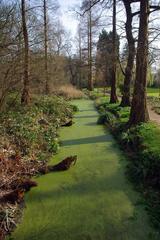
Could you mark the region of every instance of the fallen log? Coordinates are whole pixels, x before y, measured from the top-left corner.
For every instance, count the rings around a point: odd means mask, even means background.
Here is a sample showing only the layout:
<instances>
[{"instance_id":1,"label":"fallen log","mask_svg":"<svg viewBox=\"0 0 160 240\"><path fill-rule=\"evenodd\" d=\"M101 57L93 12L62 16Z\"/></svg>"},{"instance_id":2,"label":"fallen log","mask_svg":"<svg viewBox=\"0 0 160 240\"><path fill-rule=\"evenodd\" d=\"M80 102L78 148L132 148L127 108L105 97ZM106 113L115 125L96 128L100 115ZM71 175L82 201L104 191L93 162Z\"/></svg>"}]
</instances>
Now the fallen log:
<instances>
[{"instance_id":1,"label":"fallen log","mask_svg":"<svg viewBox=\"0 0 160 240\"><path fill-rule=\"evenodd\" d=\"M49 172L60 171L64 171L69 169L70 167L75 165L77 160L77 156L75 155L76 156L72 156L68 157L59 163L53 166L48 166Z\"/></svg>"},{"instance_id":2,"label":"fallen log","mask_svg":"<svg viewBox=\"0 0 160 240\"><path fill-rule=\"evenodd\" d=\"M6 193L0 197L0 203L8 203L13 204L22 202L24 198L24 192L23 190L15 189L17 190L13 190L11 191Z\"/></svg>"},{"instance_id":3,"label":"fallen log","mask_svg":"<svg viewBox=\"0 0 160 240\"><path fill-rule=\"evenodd\" d=\"M37 182L34 181L30 179L21 179L23 180L18 180L13 183L11 187L13 191L14 190L19 189L19 190L23 190L25 192L31 191L29 190L33 187L34 187L38 186Z\"/></svg>"},{"instance_id":4,"label":"fallen log","mask_svg":"<svg viewBox=\"0 0 160 240\"><path fill-rule=\"evenodd\" d=\"M77 155L73 156L70 156L66 158L59 163L55 165L49 166L46 165L41 167L39 170L39 173L44 174L46 174L50 172L63 171L68 170L70 167L75 165L77 160Z\"/></svg>"},{"instance_id":5,"label":"fallen log","mask_svg":"<svg viewBox=\"0 0 160 240\"><path fill-rule=\"evenodd\" d=\"M66 122L61 124L63 125L60 126L64 127L68 127L73 125L74 123L72 119L70 119Z\"/></svg>"}]
</instances>

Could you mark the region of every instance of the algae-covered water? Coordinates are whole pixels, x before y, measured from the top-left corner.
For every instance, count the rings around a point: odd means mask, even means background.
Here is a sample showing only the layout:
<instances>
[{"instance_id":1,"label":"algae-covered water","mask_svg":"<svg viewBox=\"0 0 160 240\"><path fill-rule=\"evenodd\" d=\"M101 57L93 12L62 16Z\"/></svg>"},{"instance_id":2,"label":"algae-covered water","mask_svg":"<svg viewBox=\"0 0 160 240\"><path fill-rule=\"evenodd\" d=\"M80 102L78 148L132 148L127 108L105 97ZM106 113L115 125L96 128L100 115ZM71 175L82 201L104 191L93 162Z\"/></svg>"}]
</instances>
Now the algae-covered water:
<instances>
[{"instance_id":1,"label":"algae-covered water","mask_svg":"<svg viewBox=\"0 0 160 240\"><path fill-rule=\"evenodd\" d=\"M51 164L60 161L66 157L72 155L77 155L78 159L76 165L66 172L52 173L38 178L38 187L29 192L26 197L26 207L22 221L12 236L12 239L19 240L143 240L160 239L155 237L153 229L150 227L147 215L142 205L138 204L141 200L139 195L133 190L131 185L128 183L124 173L126 164L126 161L123 156L110 133L102 126L96 124L98 115L91 100L79 100L74 102L79 107L80 111L75 117L75 124L71 127L62 129L60 133L62 142L62 146L59 154L53 157Z\"/></svg>"}]
</instances>

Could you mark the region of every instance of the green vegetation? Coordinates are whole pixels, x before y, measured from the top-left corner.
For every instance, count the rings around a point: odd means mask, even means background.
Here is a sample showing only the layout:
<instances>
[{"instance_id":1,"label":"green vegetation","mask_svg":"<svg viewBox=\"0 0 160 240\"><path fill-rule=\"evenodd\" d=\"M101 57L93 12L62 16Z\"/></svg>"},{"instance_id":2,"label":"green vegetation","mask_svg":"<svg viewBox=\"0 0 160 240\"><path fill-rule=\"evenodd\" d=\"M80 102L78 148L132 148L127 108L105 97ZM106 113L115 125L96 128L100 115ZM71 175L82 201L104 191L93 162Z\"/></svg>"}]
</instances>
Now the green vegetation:
<instances>
[{"instance_id":1,"label":"green vegetation","mask_svg":"<svg viewBox=\"0 0 160 240\"><path fill-rule=\"evenodd\" d=\"M103 98L99 98L95 101L96 107L98 110L100 114L100 119L102 116L106 116L106 120L107 119L109 120L106 122L113 126L121 123L125 123L127 122L129 117L130 109L129 107L121 107L120 108L119 103L113 104L109 104L109 97L101 97ZM107 116L110 116L109 119ZM102 123L104 123L103 121Z\"/></svg>"},{"instance_id":2,"label":"green vegetation","mask_svg":"<svg viewBox=\"0 0 160 240\"><path fill-rule=\"evenodd\" d=\"M27 208L25 210L23 220L16 230L12 235L12 239L21 240L36 239L43 240L75 240L90 239L94 240L101 239L109 240L112 239L117 240L121 239L126 240L158 240L159 238L154 231L149 225L148 218L143 205L138 204L141 200L139 194L133 191L132 187L126 180L124 172L126 161L123 157L111 134L102 126L96 124L98 115L93 105L93 101L87 100L73 101L81 111L75 115L75 124L70 128L64 128L60 133L62 142L62 146L59 153L52 159L51 164L58 162L67 156L76 154L78 158L76 165L67 172L48 174L37 179L39 186L27 194L26 199Z\"/></svg>"},{"instance_id":3,"label":"green vegetation","mask_svg":"<svg viewBox=\"0 0 160 240\"><path fill-rule=\"evenodd\" d=\"M156 97L148 97L148 100L153 110L158 114L160 114L160 98Z\"/></svg>"},{"instance_id":4,"label":"green vegetation","mask_svg":"<svg viewBox=\"0 0 160 240\"><path fill-rule=\"evenodd\" d=\"M19 151L23 156L27 155L29 157L40 158L43 153L56 153L59 147L57 136L57 130L67 119L72 117L73 110L77 110L74 106L70 106L66 101L59 97L36 97L31 105L27 107L21 107L19 99L14 103L14 107L11 109L9 108L10 104L13 100L13 95L8 100L8 106L6 111L1 113L0 118L1 123L0 132L1 138L4 138L4 140L9 141L10 144L16 146L17 151ZM3 140L1 144L3 147Z\"/></svg>"},{"instance_id":5,"label":"green vegetation","mask_svg":"<svg viewBox=\"0 0 160 240\"><path fill-rule=\"evenodd\" d=\"M20 240L37 239L84 240L89 239L122 240L160 240L160 230L160 130L149 119L160 125L159 117L160 111L160 70L158 56L157 42L159 26L155 16L160 7L160 1L154 0L154 6L150 6L150 0L97 1L85 0L75 1L51 1L43 0L43 6L37 6L35 1L21 0L17 5L17 0L8 1L0 0L0 121L0 240L5 240L6 236L15 228L21 212L25 195L32 187L38 187L37 183L32 179L43 174L48 176L38 178L39 187L28 194L26 198L29 207L25 212L24 221L12 237ZM61 12L66 12L67 8L74 8L81 16L79 20L70 24L72 16L68 15L69 27L77 30L74 42L70 34L61 21ZM128 157L129 161L123 159L116 143L103 124L111 131ZM62 140L63 144L62 152L55 158L60 149L59 133L58 128L73 126L72 130L65 128ZM77 125L73 120L73 113L79 111L77 107L69 103L74 100L83 99L77 103L81 110L77 115ZM135 186L142 194L136 193L124 175L124 169ZM145 208L147 208L153 224L158 230L154 231L151 226ZM64 173L76 160L78 155L77 165L70 171ZM92 101L87 98L93 99L100 114L98 119ZM125 21L117 21L119 17L118 8L122 10L121 14ZM155 27L151 36L149 32L151 20ZM109 16L112 23L108 33L106 30ZM125 46L121 36L122 32L126 37ZM51 165L47 166L48 160L52 155ZM52 162L61 160L59 164L55 166ZM152 41L152 49L148 43ZM138 18L132 18L138 14Z\"/></svg>"},{"instance_id":6,"label":"green vegetation","mask_svg":"<svg viewBox=\"0 0 160 240\"><path fill-rule=\"evenodd\" d=\"M149 96L154 97L159 97L160 95L160 89L158 88L147 88L147 96L151 97Z\"/></svg>"},{"instance_id":7,"label":"green vegetation","mask_svg":"<svg viewBox=\"0 0 160 240\"><path fill-rule=\"evenodd\" d=\"M129 107L123 108L119 107L118 104L109 104L107 99L104 103L104 98L102 100L97 98L96 105L100 113L100 116L98 122L108 124L112 132L118 141L123 150L124 149L130 160L128 164L127 171L127 175L132 181L135 185L137 189L141 191L144 195L144 201L148 210L152 222L157 229L160 229L160 190L160 175L159 171L160 167L160 130L157 126L152 123L147 123L135 126L129 129L125 126L129 118Z\"/></svg>"}]
</instances>

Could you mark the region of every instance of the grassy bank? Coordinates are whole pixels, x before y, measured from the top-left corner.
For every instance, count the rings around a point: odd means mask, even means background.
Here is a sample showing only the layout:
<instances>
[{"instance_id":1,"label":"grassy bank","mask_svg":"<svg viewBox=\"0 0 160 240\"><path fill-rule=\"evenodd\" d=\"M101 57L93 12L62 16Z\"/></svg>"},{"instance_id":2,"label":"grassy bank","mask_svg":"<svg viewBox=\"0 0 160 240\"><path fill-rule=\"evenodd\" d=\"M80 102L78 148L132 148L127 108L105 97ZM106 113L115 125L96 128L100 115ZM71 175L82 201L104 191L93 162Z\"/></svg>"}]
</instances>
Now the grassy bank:
<instances>
[{"instance_id":1,"label":"grassy bank","mask_svg":"<svg viewBox=\"0 0 160 240\"><path fill-rule=\"evenodd\" d=\"M147 88L147 96L152 97L159 97L160 95L160 89L158 88Z\"/></svg>"},{"instance_id":2,"label":"grassy bank","mask_svg":"<svg viewBox=\"0 0 160 240\"><path fill-rule=\"evenodd\" d=\"M8 99L6 105L6 110L0 114L0 135L1 139L0 148L0 174L1 178L0 187L0 239L4 239L5 234L9 233L15 226L17 221L17 216L19 213L25 190L20 187L24 182L28 184L29 179L38 173L38 169L42 162L47 162L51 156L59 151L58 129L72 118L73 113L76 108L62 98L54 96L52 97L45 97L35 96L30 106L25 107L20 104L20 99L15 99L15 95L13 93Z\"/></svg>"},{"instance_id":3,"label":"grassy bank","mask_svg":"<svg viewBox=\"0 0 160 240\"><path fill-rule=\"evenodd\" d=\"M109 100L106 96L106 98L98 98L96 101L96 106L100 114L98 122L100 124L107 124L123 150L124 150L128 157L128 166L126 172L129 178L134 184L136 188L143 194L144 203L148 212L150 216L151 221L155 227L159 230L160 228L160 164L160 130L155 124L151 123L142 124L136 127L129 129L126 128L126 123L128 122L130 109L128 107L124 108L119 107L119 104L109 104Z\"/></svg>"},{"instance_id":4,"label":"grassy bank","mask_svg":"<svg viewBox=\"0 0 160 240\"><path fill-rule=\"evenodd\" d=\"M160 115L160 98L159 97L155 97L151 96L153 97L148 97L148 101L152 108L156 113Z\"/></svg>"}]
</instances>

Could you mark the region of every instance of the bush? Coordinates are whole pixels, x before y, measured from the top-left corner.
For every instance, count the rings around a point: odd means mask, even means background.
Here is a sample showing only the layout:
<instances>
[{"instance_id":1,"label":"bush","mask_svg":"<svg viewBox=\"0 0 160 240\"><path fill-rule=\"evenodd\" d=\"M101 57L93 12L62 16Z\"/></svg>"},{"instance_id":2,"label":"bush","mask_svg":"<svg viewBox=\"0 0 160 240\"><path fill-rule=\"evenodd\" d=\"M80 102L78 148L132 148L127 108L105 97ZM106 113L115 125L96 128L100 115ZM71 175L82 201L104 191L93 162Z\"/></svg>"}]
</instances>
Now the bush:
<instances>
[{"instance_id":1,"label":"bush","mask_svg":"<svg viewBox=\"0 0 160 240\"><path fill-rule=\"evenodd\" d=\"M75 87L71 85L67 84L69 85L65 85L57 87L55 91L54 90L54 94L59 95L57 96L61 96L67 99L79 99L84 97L84 93L80 90L79 90Z\"/></svg>"},{"instance_id":2,"label":"bush","mask_svg":"<svg viewBox=\"0 0 160 240\"><path fill-rule=\"evenodd\" d=\"M103 99L98 98L95 103L100 115L97 123L103 124L107 122L112 132L116 138L120 145L127 155L129 160L127 168L126 173L129 179L134 183L135 187L143 193L146 206L152 222L154 226L160 229L160 130L157 126L152 123L147 123L141 124L135 127L128 129L126 123L128 122L130 111L130 107L123 108L116 104L111 104ZM159 102L156 98L157 106L160 106Z\"/></svg>"},{"instance_id":3,"label":"bush","mask_svg":"<svg viewBox=\"0 0 160 240\"><path fill-rule=\"evenodd\" d=\"M1 114L0 118L1 122L1 126L0 131L1 131L1 135L8 136L10 143L16 145L18 151L20 151L23 156L27 155L32 157L32 155L37 156L41 155L41 152L51 153L55 153L59 150L59 145L57 139L58 134L57 130L61 125L63 123L68 119L72 118L73 112L76 108L72 106L61 98L59 97L44 97L40 98L36 98L31 106L27 107L22 107L18 102L13 109L8 111L2 114Z\"/></svg>"},{"instance_id":4,"label":"bush","mask_svg":"<svg viewBox=\"0 0 160 240\"><path fill-rule=\"evenodd\" d=\"M153 110L158 114L160 114L160 98L156 97L148 97L148 100L151 105Z\"/></svg>"},{"instance_id":5,"label":"bush","mask_svg":"<svg viewBox=\"0 0 160 240\"><path fill-rule=\"evenodd\" d=\"M114 121L115 126L116 124L119 125L119 122L123 123L127 122L129 117L130 109L129 107L124 107L124 108L119 106L119 104L109 104L109 99L107 98L100 98L95 101L95 105L98 110L100 114L105 115L107 111L107 115L108 113L108 112L112 114L109 118L113 119L113 121L111 121L112 125ZM117 118L117 122L116 120Z\"/></svg>"},{"instance_id":6,"label":"bush","mask_svg":"<svg viewBox=\"0 0 160 240\"><path fill-rule=\"evenodd\" d=\"M104 124L108 123L109 125L113 126L113 124L114 124L116 120L115 116L111 113L110 112L106 112L106 113L101 114L98 119L97 124Z\"/></svg>"},{"instance_id":7,"label":"bush","mask_svg":"<svg viewBox=\"0 0 160 240\"><path fill-rule=\"evenodd\" d=\"M72 105L71 103L70 107L72 108L73 112L78 112L79 110L79 109L76 105Z\"/></svg>"}]
</instances>

